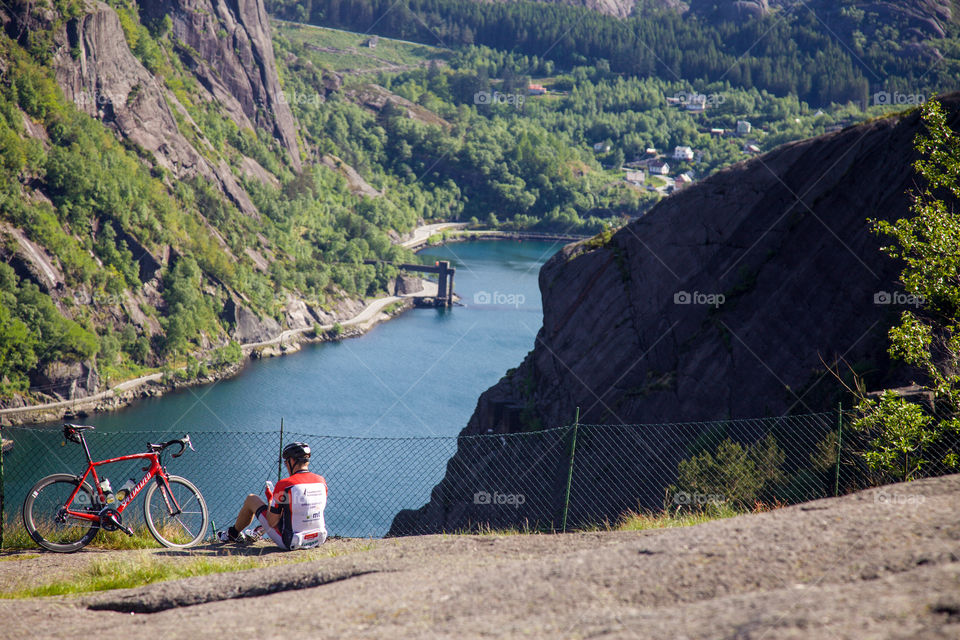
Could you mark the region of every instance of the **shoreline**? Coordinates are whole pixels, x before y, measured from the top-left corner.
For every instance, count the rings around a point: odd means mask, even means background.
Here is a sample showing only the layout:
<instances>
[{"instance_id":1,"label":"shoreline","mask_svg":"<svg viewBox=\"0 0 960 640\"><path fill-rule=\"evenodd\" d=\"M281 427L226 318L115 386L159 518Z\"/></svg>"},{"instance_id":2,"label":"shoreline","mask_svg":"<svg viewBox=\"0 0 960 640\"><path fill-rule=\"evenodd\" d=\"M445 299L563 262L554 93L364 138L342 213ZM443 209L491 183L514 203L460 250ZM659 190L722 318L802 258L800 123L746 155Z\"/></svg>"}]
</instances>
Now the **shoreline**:
<instances>
[{"instance_id":1,"label":"shoreline","mask_svg":"<svg viewBox=\"0 0 960 640\"><path fill-rule=\"evenodd\" d=\"M156 372L121 382L110 388L85 397L22 407L0 408L0 427L15 426L80 418L93 414L110 412L124 408L141 399L160 396L176 390L213 383L237 375L246 365L248 360L282 356L298 352L304 345L335 341L362 336L378 325L415 307L415 299L436 296L436 284L423 279L424 288L416 293L381 297L370 300L356 315L344 320L319 326L320 332L314 327L284 330L278 336L262 342L240 344L244 356L239 362L225 367L205 377L191 380L164 380L165 372ZM587 236L557 235L491 230L466 230L466 223L435 223L415 228L410 237L396 243L416 252L428 248L456 242L515 239L579 241ZM441 241L431 243L430 239L442 234L447 234ZM385 310L398 302L402 305L389 312ZM343 329L339 334L332 334L337 324Z\"/></svg>"},{"instance_id":2,"label":"shoreline","mask_svg":"<svg viewBox=\"0 0 960 640\"><path fill-rule=\"evenodd\" d=\"M160 396L176 390L213 383L236 375L252 360L287 355L300 351L303 345L335 341L362 336L381 323L415 307L414 298L436 296L436 284L424 280L424 290L401 296L385 296L370 300L359 313L350 318L327 325L319 325L319 334L314 327L286 330L274 338L262 342L240 344L244 356L239 362L225 367L203 378L163 381L165 372L156 372L121 382L110 388L85 397L22 407L0 408L0 426L5 427L87 417L91 413L104 413L124 408L141 399ZM343 330L335 336L332 332L338 324ZM390 311L386 309L398 303L402 305Z\"/></svg>"}]
</instances>

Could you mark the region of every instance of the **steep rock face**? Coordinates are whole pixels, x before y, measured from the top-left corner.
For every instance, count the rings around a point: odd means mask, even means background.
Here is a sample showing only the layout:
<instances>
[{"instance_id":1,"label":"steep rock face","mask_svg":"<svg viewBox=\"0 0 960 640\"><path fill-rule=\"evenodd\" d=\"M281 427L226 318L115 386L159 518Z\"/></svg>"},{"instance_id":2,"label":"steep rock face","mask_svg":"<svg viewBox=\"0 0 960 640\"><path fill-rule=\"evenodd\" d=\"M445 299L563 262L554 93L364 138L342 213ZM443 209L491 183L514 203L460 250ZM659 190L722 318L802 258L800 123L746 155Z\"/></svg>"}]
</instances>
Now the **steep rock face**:
<instances>
[{"instance_id":1,"label":"steep rock face","mask_svg":"<svg viewBox=\"0 0 960 640\"><path fill-rule=\"evenodd\" d=\"M482 395L463 435L521 431L535 419L548 428L569 424L579 406L583 423L634 424L759 417L826 410L840 398L837 381L823 367L839 358L869 375L871 386L907 383L913 373L888 362L886 332L906 306L897 295L900 266L880 253L881 239L871 232L866 221L870 216L891 219L909 215L907 191L915 186L913 139L920 130L918 113L901 119L880 120L811 140L794 143L721 172L666 200L607 240L568 245L543 267L539 276L545 317L534 348L520 366ZM483 517L471 501L475 491L491 490L503 461L495 457L478 464L463 440L448 470L471 465L470 473L450 474L435 488L430 503L418 511L399 514L392 533L440 531L465 527ZM654 458L648 449L628 454L638 476L662 468L662 484L639 498L646 507L657 507L683 453L684 441L661 442ZM960 128L960 93L944 99L954 129ZM583 460L583 467L604 468L601 460ZM510 489L523 494L523 484Z\"/></svg>"},{"instance_id":2,"label":"steep rock face","mask_svg":"<svg viewBox=\"0 0 960 640\"><path fill-rule=\"evenodd\" d=\"M893 383L907 374L890 368L886 359L887 331L904 305L875 303L876 294L896 291L900 266L879 251L884 240L871 233L866 219L908 216L909 191L915 184L912 142L919 129L919 115L899 119L880 120L808 141L792 143L749 162L738 164L667 200L593 250L587 242L566 247L541 269L540 286L544 301L544 323L534 349L514 375L503 379L491 392L522 405L532 402L543 425L566 424L578 405L584 422L635 423L718 419L821 410L834 404L822 363L840 357L852 364L871 363L874 384ZM527 376L536 382L532 397L524 391ZM957 119L958 96L946 100Z\"/></svg>"},{"instance_id":3,"label":"steep rock face","mask_svg":"<svg viewBox=\"0 0 960 640\"><path fill-rule=\"evenodd\" d=\"M62 47L55 60L56 78L67 97L86 112L116 129L118 133L152 154L160 165L169 170L179 179L198 174L217 185L244 213L255 214L256 209L225 163L214 165L202 156L179 131L169 103L187 118L186 112L173 96L164 90L153 76L131 53L126 43L118 16L113 9L100 1L89 5L90 12L68 25L66 36L70 47ZM71 46L80 52L76 59L70 51Z\"/></svg>"},{"instance_id":4,"label":"steep rock face","mask_svg":"<svg viewBox=\"0 0 960 640\"><path fill-rule=\"evenodd\" d=\"M94 367L88 362L57 362L50 363L31 380L31 385L36 388L42 389L45 393L60 400L84 398L96 392L99 384L99 378Z\"/></svg>"},{"instance_id":5,"label":"steep rock face","mask_svg":"<svg viewBox=\"0 0 960 640\"><path fill-rule=\"evenodd\" d=\"M301 166L295 121L288 104L282 97L269 30L268 18L262 0L163 0L142 3L142 14L150 20L171 16L173 36L186 44L199 54L199 59L191 59L193 70L206 88L240 126L248 126L251 121L279 139L288 152L293 166L298 171Z\"/></svg>"}]
</instances>

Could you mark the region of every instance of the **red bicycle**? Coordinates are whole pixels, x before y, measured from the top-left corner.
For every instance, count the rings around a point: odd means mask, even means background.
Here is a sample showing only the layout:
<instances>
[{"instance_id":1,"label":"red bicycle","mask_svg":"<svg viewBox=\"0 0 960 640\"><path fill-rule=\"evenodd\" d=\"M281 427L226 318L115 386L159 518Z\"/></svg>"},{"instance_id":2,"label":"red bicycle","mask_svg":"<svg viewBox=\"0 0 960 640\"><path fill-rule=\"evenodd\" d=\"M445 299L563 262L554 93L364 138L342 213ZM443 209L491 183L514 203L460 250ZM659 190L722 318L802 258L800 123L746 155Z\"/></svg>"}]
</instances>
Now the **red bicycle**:
<instances>
[{"instance_id":1,"label":"red bicycle","mask_svg":"<svg viewBox=\"0 0 960 640\"><path fill-rule=\"evenodd\" d=\"M194 451L189 435L161 444L148 444L147 452L93 462L83 431L95 429L91 426L65 424L63 430L65 439L82 445L88 462L86 472L81 476L54 474L41 479L28 493L23 506L23 520L27 531L40 546L51 551L68 553L80 550L90 542L101 528L107 531L119 530L133 536L133 530L123 524L122 513L152 479L157 479L147 490L144 502L144 521L151 534L163 546L174 548L188 548L204 539L209 519L207 506L199 490L189 481L179 476L169 475L161 461L163 450L178 444L181 448L171 456L176 458L182 455L187 447ZM147 460L150 464L142 469L147 473L115 506L111 505L112 496L97 476L97 466L137 459ZM92 476L93 487L86 481Z\"/></svg>"}]
</instances>

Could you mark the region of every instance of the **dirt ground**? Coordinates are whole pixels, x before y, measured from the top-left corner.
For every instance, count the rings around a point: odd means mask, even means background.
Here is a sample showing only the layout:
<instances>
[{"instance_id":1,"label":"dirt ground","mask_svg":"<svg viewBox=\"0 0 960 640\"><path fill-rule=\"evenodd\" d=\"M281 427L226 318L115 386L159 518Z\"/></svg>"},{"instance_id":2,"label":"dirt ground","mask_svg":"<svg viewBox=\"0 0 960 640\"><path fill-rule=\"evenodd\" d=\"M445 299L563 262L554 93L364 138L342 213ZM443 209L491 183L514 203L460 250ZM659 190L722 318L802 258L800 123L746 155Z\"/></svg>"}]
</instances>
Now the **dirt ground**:
<instances>
[{"instance_id":1,"label":"dirt ground","mask_svg":"<svg viewBox=\"0 0 960 640\"><path fill-rule=\"evenodd\" d=\"M716 638L768 640L780 638L960 638L960 476L947 476L687 528L641 532L605 532L550 535L431 536L373 541L337 540L327 543L339 554L312 562L159 583L141 588L65 598L0 601L0 638L68 638L106 630L122 638L192 638L207 632L222 637L452 638L507 637L605 638ZM51 555L0 562L0 581L5 586L45 582L101 557L133 552L84 552L68 556ZM161 550L154 552L175 562L183 555ZM224 547L208 547L193 554L225 553ZM261 547L243 553L274 553Z\"/></svg>"}]
</instances>

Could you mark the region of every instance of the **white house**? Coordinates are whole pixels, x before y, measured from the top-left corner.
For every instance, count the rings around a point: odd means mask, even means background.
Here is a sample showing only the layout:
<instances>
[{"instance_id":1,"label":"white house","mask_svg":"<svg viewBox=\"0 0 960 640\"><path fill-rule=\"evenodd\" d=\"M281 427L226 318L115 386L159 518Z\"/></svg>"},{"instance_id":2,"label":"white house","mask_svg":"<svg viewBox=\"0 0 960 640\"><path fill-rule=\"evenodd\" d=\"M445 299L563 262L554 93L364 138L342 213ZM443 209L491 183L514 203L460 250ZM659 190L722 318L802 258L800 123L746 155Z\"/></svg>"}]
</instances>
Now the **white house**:
<instances>
[{"instance_id":1,"label":"white house","mask_svg":"<svg viewBox=\"0 0 960 640\"><path fill-rule=\"evenodd\" d=\"M750 122L745 120L738 120L736 124L736 130L738 135L745 135L751 133L752 129L752 126Z\"/></svg>"},{"instance_id":2,"label":"white house","mask_svg":"<svg viewBox=\"0 0 960 640\"><path fill-rule=\"evenodd\" d=\"M690 100L685 103L686 110L690 112L705 112L708 106L706 96L701 94L699 95L691 96Z\"/></svg>"},{"instance_id":3,"label":"white house","mask_svg":"<svg viewBox=\"0 0 960 640\"><path fill-rule=\"evenodd\" d=\"M666 162L660 159L654 159L648 162L648 168L651 174L656 174L664 176L669 174L670 167Z\"/></svg>"},{"instance_id":4,"label":"white house","mask_svg":"<svg viewBox=\"0 0 960 640\"><path fill-rule=\"evenodd\" d=\"M609 152L611 148L611 145L601 142L593 144L593 148L594 152L601 153Z\"/></svg>"},{"instance_id":5,"label":"white house","mask_svg":"<svg viewBox=\"0 0 960 640\"><path fill-rule=\"evenodd\" d=\"M692 161L694 158L694 153L692 149L688 146L676 146L674 152L673 159L680 161Z\"/></svg>"}]
</instances>

